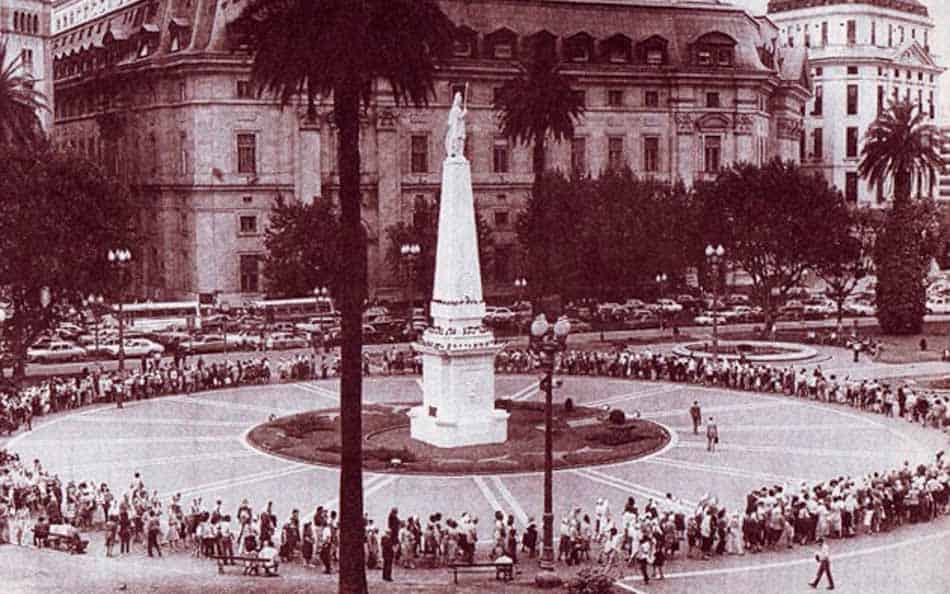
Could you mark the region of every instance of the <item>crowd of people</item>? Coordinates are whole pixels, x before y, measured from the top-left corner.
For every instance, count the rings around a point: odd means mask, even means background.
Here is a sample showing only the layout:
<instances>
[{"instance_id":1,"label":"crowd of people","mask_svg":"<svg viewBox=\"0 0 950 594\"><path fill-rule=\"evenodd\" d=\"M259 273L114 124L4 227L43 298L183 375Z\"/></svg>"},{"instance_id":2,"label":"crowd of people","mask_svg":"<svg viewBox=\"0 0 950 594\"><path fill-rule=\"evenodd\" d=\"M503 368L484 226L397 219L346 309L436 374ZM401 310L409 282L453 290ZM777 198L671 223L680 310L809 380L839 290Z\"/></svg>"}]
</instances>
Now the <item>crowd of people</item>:
<instances>
[{"instance_id":1,"label":"crowd of people","mask_svg":"<svg viewBox=\"0 0 950 594\"><path fill-rule=\"evenodd\" d=\"M643 501L630 496L616 513L605 497L594 500L591 508L573 507L556 528L558 559L566 564L599 563L620 574L634 568L645 579L662 578L665 564L680 557L705 559L806 545L832 539L887 532L907 523L927 522L950 512L950 469L941 451L931 463L856 476L838 476L813 484L768 484L747 494L745 501L729 506L709 494L693 505L672 497ZM198 557L219 557L225 565L243 557L265 559L265 571L277 572L278 564L296 562L331 573L338 558L339 528L337 512L319 507L311 513L290 507L282 523L272 501L256 510L245 498L236 506L195 497L188 503L177 494L163 501L156 490L149 490L140 474L118 490L92 480L65 483L35 460L26 464L15 455L0 450L0 543L42 546L50 525L68 524L79 530L104 530L106 556L125 555L138 548L150 556L187 551ZM743 359L711 361L696 357L620 349L612 351L566 351L558 362L559 373L680 382L785 395L847 405L943 429L949 425L945 400L934 393L868 380L840 378L820 370L756 364ZM3 398L4 412L29 426L30 417L102 401L113 402L261 382L312 379L335 371L320 355L300 355L273 363L265 358L186 365L149 363L123 377L96 369L71 380L50 379ZM392 567L437 567L456 562L472 562L480 555L513 563L538 556L539 529L533 518L522 524L511 512L496 511L488 543L479 541L479 518L469 513L447 518L440 514L402 517L395 508L381 525L366 517L365 549L368 568L382 568L384 579L392 579ZM384 373L417 373L417 357L393 350L365 363ZM535 368L530 351L507 349L495 361L500 373L529 373Z\"/></svg>"}]
</instances>

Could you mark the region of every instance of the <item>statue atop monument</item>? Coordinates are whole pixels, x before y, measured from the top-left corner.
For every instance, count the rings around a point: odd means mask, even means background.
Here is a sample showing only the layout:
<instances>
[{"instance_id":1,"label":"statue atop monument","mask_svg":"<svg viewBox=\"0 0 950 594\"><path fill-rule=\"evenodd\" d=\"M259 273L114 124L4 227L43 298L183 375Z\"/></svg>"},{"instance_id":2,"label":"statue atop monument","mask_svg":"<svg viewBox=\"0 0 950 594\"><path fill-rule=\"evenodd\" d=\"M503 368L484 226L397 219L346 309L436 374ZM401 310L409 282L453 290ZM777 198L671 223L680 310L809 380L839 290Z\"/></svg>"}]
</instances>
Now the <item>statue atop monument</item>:
<instances>
[{"instance_id":1,"label":"statue atop monument","mask_svg":"<svg viewBox=\"0 0 950 594\"><path fill-rule=\"evenodd\" d=\"M464 157L464 152L466 132L465 127L465 118L467 111L463 104L463 98L461 93L456 92L454 96L453 103L448 116L448 126L445 139L445 144L446 154L448 158Z\"/></svg>"}]
</instances>

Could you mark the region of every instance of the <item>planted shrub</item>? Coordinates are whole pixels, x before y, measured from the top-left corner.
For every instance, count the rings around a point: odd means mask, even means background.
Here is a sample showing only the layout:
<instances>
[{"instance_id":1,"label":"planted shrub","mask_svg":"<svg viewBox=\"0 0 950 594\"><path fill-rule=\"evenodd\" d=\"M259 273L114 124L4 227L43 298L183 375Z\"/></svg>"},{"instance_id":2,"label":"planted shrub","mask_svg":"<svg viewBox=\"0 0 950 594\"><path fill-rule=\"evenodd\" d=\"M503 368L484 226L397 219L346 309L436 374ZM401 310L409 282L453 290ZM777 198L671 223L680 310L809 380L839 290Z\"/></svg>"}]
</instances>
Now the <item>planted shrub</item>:
<instances>
[{"instance_id":1,"label":"planted shrub","mask_svg":"<svg viewBox=\"0 0 950 594\"><path fill-rule=\"evenodd\" d=\"M601 568L588 568L582 570L568 581L567 587L569 594L611 594L615 592L613 584L615 580Z\"/></svg>"},{"instance_id":2,"label":"planted shrub","mask_svg":"<svg viewBox=\"0 0 950 594\"><path fill-rule=\"evenodd\" d=\"M616 425L621 425L625 424L626 420L626 416L623 410L618 409L614 409L610 411L608 419L609 423Z\"/></svg>"}]
</instances>

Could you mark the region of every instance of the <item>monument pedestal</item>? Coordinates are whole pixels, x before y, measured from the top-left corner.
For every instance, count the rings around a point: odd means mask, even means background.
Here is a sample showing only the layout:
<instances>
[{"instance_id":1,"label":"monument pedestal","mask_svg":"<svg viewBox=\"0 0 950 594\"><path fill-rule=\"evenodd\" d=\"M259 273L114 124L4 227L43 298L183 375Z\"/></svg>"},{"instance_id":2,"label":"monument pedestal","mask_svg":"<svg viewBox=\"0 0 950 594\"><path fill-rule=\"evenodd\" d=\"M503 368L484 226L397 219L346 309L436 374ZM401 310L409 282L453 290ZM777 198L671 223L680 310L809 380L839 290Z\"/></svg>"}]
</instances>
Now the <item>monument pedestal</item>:
<instances>
[{"instance_id":1,"label":"monument pedestal","mask_svg":"<svg viewBox=\"0 0 950 594\"><path fill-rule=\"evenodd\" d=\"M510 414L494 407L494 357L503 346L491 343L463 348L444 348L449 345L427 341L414 347L423 357L423 404L409 411L411 438L440 447L458 447L481 444L504 443L507 439L507 422ZM480 338L492 338L484 335Z\"/></svg>"}]
</instances>

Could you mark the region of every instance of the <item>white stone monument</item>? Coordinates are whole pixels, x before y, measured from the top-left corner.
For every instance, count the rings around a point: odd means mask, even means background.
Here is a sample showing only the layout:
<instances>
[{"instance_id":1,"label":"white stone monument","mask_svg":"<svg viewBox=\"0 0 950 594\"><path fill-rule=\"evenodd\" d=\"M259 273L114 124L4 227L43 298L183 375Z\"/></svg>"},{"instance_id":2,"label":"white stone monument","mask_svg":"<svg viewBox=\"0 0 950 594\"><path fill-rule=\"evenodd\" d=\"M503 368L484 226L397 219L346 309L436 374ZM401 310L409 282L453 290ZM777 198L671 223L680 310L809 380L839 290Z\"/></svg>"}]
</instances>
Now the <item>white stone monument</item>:
<instances>
[{"instance_id":1,"label":"white stone monument","mask_svg":"<svg viewBox=\"0 0 950 594\"><path fill-rule=\"evenodd\" d=\"M430 310L433 326L425 330L420 343L415 344L423 359L423 404L409 411L412 438L440 447L456 447L507 441L508 412L494 408L494 359L502 345L496 343L492 332L483 325L485 310L482 292L470 166L464 155L465 111L461 94L456 93L449 117L445 142L447 155L443 168L434 287Z\"/></svg>"}]
</instances>

